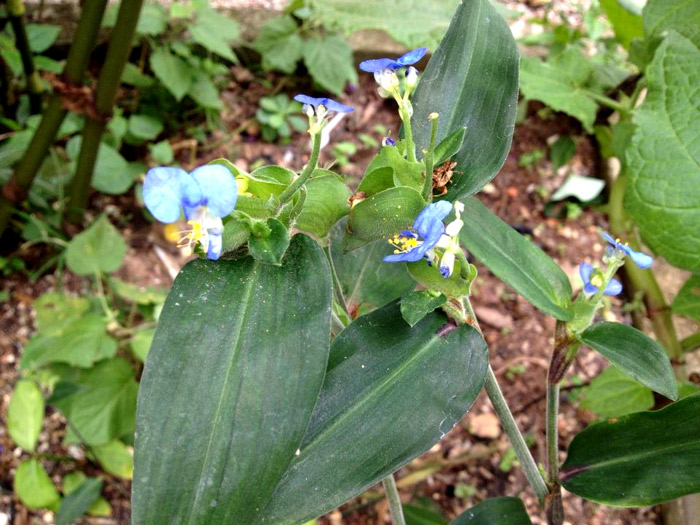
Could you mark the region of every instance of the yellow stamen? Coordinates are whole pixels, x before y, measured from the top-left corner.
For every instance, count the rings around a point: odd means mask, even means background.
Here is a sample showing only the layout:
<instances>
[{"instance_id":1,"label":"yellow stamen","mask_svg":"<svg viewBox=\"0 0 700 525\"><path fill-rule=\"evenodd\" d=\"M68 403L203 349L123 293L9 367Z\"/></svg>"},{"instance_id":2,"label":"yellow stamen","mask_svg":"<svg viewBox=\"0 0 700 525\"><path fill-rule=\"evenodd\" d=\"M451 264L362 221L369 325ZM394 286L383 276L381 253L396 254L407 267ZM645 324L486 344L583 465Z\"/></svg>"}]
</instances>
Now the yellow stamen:
<instances>
[{"instance_id":1,"label":"yellow stamen","mask_svg":"<svg viewBox=\"0 0 700 525\"><path fill-rule=\"evenodd\" d=\"M423 243L414 237L399 235L395 235L387 241L395 248L394 252L395 254L406 253L412 250Z\"/></svg>"}]
</instances>

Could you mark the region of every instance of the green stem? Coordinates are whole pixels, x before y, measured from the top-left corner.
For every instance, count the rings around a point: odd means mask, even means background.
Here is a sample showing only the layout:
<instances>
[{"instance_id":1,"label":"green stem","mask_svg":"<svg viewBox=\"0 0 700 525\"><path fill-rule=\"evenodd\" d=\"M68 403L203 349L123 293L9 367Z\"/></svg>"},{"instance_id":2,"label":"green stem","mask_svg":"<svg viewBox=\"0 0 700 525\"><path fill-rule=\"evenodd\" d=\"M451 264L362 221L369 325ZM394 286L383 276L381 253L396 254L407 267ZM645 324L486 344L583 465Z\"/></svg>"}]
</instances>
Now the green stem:
<instances>
[{"instance_id":1,"label":"green stem","mask_svg":"<svg viewBox=\"0 0 700 525\"><path fill-rule=\"evenodd\" d=\"M628 107L608 97L594 92L589 90L583 90L584 93L591 98L602 105L606 106L618 112L622 115L627 115L630 111Z\"/></svg>"},{"instance_id":2,"label":"green stem","mask_svg":"<svg viewBox=\"0 0 700 525\"><path fill-rule=\"evenodd\" d=\"M385 477L382 481L383 486L386 493L392 519L393 525L405 525L405 520L399 494L393 474L388 475L390 476Z\"/></svg>"},{"instance_id":3,"label":"green stem","mask_svg":"<svg viewBox=\"0 0 700 525\"><path fill-rule=\"evenodd\" d=\"M405 105L400 102L399 107L400 115L404 125L404 135L408 160L412 162L416 162L415 145L413 139L411 123L411 118Z\"/></svg>"},{"instance_id":4,"label":"green stem","mask_svg":"<svg viewBox=\"0 0 700 525\"><path fill-rule=\"evenodd\" d=\"M424 159L425 165L425 176L422 191L423 198L428 202L430 202L432 195L432 184L433 180L432 176L434 167L434 152L438 126L438 118L431 118L431 135L429 147Z\"/></svg>"},{"instance_id":5,"label":"green stem","mask_svg":"<svg viewBox=\"0 0 700 525\"><path fill-rule=\"evenodd\" d=\"M683 353L687 353L692 352L700 348L700 332L697 332L685 338L680 341L681 349Z\"/></svg>"},{"instance_id":6,"label":"green stem","mask_svg":"<svg viewBox=\"0 0 700 525\"><path fill-rule=\"evenodd\" d=\"M98 81L95 99L95 108L101 119L88 118L84 131L80 154L77 163L75 176L71 188L71 196L70 203L72 208L81 210L86 207L95 163L101 140L106 125L106 121L110 118L124 68L128 60L136 27L144 0L122 0L114 30L110 38L108 48ZM68 217L73 223L82 218L80 213L70 213Z\"/></svg>"},{"instance_id":7,"label":"green stem","mask_svg":"<svg viewBox=\"0 0 700 525\"><path fill-rule=\"evenodd\" d=\"M342 286L338 277L333 260L330 242L330 237L329 240L329 244L324 248L329 264L333 285L334 298L343 311L348 317L350 320L350 316L345 298L342 290Z\"/></svg>"},{"instance_id":8,"label":"green stem","mask_svg":"<svg viewBox=\"0 0 700 525\"><path fill-rule=\"evenodd\" d=\"M316 168L320 154L321 138L321 133L319 132L312 136L312 149L309 161L304 169L298 178L283 191L279 198L281 206L292 199L295 194L306 182Z\"/></svg>"},{"instance_id":9,"label":"green stem","mask_svg":"<svg viewBox=\"0 0 700 525\"><path fill-rule=\"evenodd\" d=\"M560 384L551 384L547 383L546 428L547 453L548 481L551 483L557 483L559 475L558 438L558 430L557 425L559 406L559 392Z\"/></svg>"},{"instance_id":10,"label":"green stem","mask_svg":"<svg viewBox=\"0 0 700 525\"><path fill-rule=\"evenodd\" d=\"M15 206L23 201L55 137L66 114L59 96L54 94L45 110L40 123L25 154L16 167L12 178L6 183L0 202L0 236L6 229ZM81 17L66 62L63 74L66 81L71 84L81 84L88 65L89 58L96 41L108 0L92 0L84 3Z\"/></svg>"},{"instance_id":11,"label":"green stem","mask_svg":"<svg viewBox=\"0 0 700 525\"><path fill-rule=\"evenodd\" d=\"M7 4L9 17L15 36L16 47L20 53L29 93L30 103L30 107L32 114L41 113L41 101L42 83L34 64L33 54L31 50L24 22L24 16L25 10L23 0L8 0Z\"/></svg>"}]
</instances>

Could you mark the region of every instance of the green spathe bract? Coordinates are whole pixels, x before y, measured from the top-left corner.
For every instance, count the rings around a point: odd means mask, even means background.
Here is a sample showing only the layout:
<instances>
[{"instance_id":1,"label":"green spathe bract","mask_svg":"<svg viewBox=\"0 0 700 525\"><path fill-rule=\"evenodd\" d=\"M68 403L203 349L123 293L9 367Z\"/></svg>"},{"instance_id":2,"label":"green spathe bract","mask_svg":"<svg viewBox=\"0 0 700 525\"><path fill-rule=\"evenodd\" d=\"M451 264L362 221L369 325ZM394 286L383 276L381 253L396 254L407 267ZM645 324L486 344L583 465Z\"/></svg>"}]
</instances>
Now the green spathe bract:
<instances>
[{"instance_id":1,"label":"green spathe bract","mask_svg":"<svg viewBox=\"0 0 700 525\"><path fill-rule=\"evenodd\" d=\"M264 505L300 445L322 383L329 350L331 279L324 252L309 237L296 235L280 267L267 265L250 258L214 263L198 260L185 267L177 278L165 305L146 365L139 398L134 480L133 521L140 524L157 524L180 520L202 523L254 523L257 512Z\"/></svg>"}]
</instances>

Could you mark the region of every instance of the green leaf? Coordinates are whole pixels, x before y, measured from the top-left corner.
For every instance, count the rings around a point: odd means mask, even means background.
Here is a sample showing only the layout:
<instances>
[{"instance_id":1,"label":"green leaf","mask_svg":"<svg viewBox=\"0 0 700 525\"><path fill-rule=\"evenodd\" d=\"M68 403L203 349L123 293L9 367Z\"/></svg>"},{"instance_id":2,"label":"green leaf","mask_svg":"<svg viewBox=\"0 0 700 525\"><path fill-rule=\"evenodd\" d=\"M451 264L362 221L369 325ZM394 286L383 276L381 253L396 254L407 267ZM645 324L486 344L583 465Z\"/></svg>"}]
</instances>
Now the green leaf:
<instances>
[{"instance_id":1,"label":"green leaf","mask_svg":"<svg viewBox=\"0 0 700 525\"><path fill-rule=\"evenodd\" d=\"M232 50L230 43L238 38L239 28L238 23L232 19L210 7L205 7L197 9L196 23L188 27L193 40L209 51L236 64L238 60Z\"/></svg>"},{"instance_id":2,"label":"green leaf","mask_svg":"<svg viewBox=\"0 0 700 525\"><path fill-rule=\"evenodd\" d=\"M136 33L140 35L158 36L167 30L168 22L168 14L166 10L163 6L156 4L145 4L142 8L138 21L136 29Z\"/></svg>"},{"instance_id":3,"label":"green leaf","mask_svg":"<svg viewBox=\"0 0 700 525\"><path fill-rule=\"evenodd\" d=\"M64 476L62 482L64 495L68 495L77 489L82 483L88 479L85 474L79 471L76 471ZM110 504L103 497L98 497L90 506L87 511L88 514L92 516L110 516L112 511Z\"/></svg>"},{"instance_id":4,"label":"green leaf","mask_svg":"<svg viewBox=\"0 0 700 525\"><path fill-rule=\"evenodd\" d=\"M390 253L390 246L384 239L368 243L361 247L348 253L343 253L343 242L347 221L342 219L331 231L331 247L334 266L348 306L351 312L357 312L361 306L371 306L377 309L398 298L415 287L415 282L407 273L404 264L391 264L382 262L382 258Z\"/></svg>"},{"instance_id":5,"label":"green leaf","mask_svg":"<svg viewBox=\"0 0 700 525\"><path fill-rule=\"evenodd\" d=\"M642 332L632 327L618 323L605 322L592 325L579 335L579 339L586 345L600 353L623 372L647 387L673 400L677 399L677 390L675 377L667 353L661 345Z\"/></svg>"},{"instance_id":6,"label":"green leaf","mask_svg":"<svg viewBox=\"0 0 700 525\"><path fill-rule=\"evenodd\" d=\"M401 299L400 309L403 319L412 327L414 326L427 315L443 305L447 302L447 297L442 294L435 295L427 290L406 293Z\"/></svg>"},{"instance_id":7,"label":"green leaf","mask_svg":"<svg viewBox=\"0 0 700 525\"><path fill-rule=\"evenodd\" d=\"M614 30L616 39L628 50L632 39L645 37L642 25L642 17L627 10L616 0L600 0L601 6Z\"/></svg>"},{"instance_id":8,"label":"green leaf","mask_svg":"<svg viewBox=\"0 0 700 525\"><path fill-rule=\"evenodd\" d=\"M649 0L642 13L644 32L647 38L663 37L667 31L675 31L693 42L696 47L700 47L700 12L696 0Z\"/></svg>"},{"instance_id":9,"label":"green leaf","mask_svg":"<svg viewBox=\"0 0 700 525\"><path fill-rule=\"evenodd\" d=\"M253 48L262 55L262 64L264 71L275 69L291 75L296 69L297 63L302 57L302 41L298 33L299 27L293 18L288 15L281 15L270 20L262 26L258 35L252 44Z\"/></svg>"},{"instance_id":10,"label":"green leaf","mask_svg":"<svg viewBox=\"0 0 700 525\"><path fill-rule=\"evenodd\" d=\"M451 298L461 298L470 294L471 283L461 278L461 266L459 261L455 261L453 274L448 278L444 278L439 271L438 266L430 266L423 260L406 264L409 274L419 283L428 289L440 292Z\"/></svg>"},{"instance_id":11,"label":"green leaf","mask_svg":"<svg viewBox=\"0 0 700 525\"><path fill-rule=\"evenodd\" d=\"M413 102L415 111L411 120L418 152L429 147L431 124L427 117L432 111L439 114L437 141L439 142L462 127L467 127L462 147L452 160L457 163L447 197L452 201L477 192L501 169L510 148L517 108L518 86L518 54L516 45L508 26L488 0L472 0L460 3L447 33L432 57L419 83ZM398 17L392 16L386 23L395 24ZM422 16L417 19L424 25Z\"/></svg>"},{"instance_id":12,"label":"green leaf","mask_svg":"<svg viewBox=\"0 0 700 525\"><path fill-rule=\"evenodd\" d=\"M565 135L559 137L552 145L550 149L550 159L552 164L552 168L555 172L561 167L565 165L570 161L574 154L576 149L576 144L572 138ZM609 128L603 127L601 128L609 130Z\"/></svg>"},{"instance_id":13,"label":"green leaf","mask_svg":"<svg viewBox=\"0 0 700 525\"><path fill-rule=\"evenodd\" d=\"M423 182L423 164L409 161L402 156L397 147L386 146L381 148L379 153L374 157L366 169L367 174L378 173L378 169L390 167L393 171L392 180L394 186L405 186L410 187L418 191L422 190ZM366 191L359 188L358 191Z\"/></svg>"},{"instance_id":14,"label":"green leaf","mask_svg":"<svg viewBox=\"0 0 700 525\"><path fill-rule=\"evenodd\" d=\"M147 115L138 114L129 116L128 127L129 133L142 140L153 140L162 132L164 127L162 122L158 119Z\"/></svg>"},{"instance_id":15,"label":"green leaf","mask_svg":"<svg viewBox=\"0 0 700 525\"><path fill-rule=\"evenodd\" d=\"M358 79L354 64L352 49L344 38L335 34L326 34L326 35L303 42L302 53L304 62L312 78L323 88L337 95L342 92L347 82L356 83Z\"/></svg>"},{"instance_id":16,"label":"green leaf","mask_svg":"<svg viewBox=\"0 0 700 525\"><path fill-rule=\"evenodd\" d=\"M35 369L51 363L66 363L74 366L86 368L91 367L94 363L103 359L113 357L117 351L117 342L107 334L107 322L101 317L95 314L88 314L64 326L60 332L50 336L39 334L31 339L24 349L20 365L21 369Z\"/></svg>"},{"instance_id":17,"label":"green leaf","mask_svg":"<svg viewBox=\"0 0 700 525\"><path fill-rule=\"evenodd\" d=\"M33 304L35 310L37 330L44 335L57 335L65 332L65 327L80 319L90 306L89 300L85 297L76 297L65 295L59 292L49 292L39 297Z\"/></svg>"},{"instance_id":18,"label":"green leaf","mask_svg":"<svg viewBox=\"0 0 700 525\"><path fill-rule=\"evenodd\" d=\"M564 183L551 197L550 201L560 201L570 197L574 197L584 203L589 202L597 197L601 193L605 186L605 181L600 179L573 174L568 177Z\"/></svg>"},{"instance_id":19,"label":"green leaf","mask_svg":"<svg viewBox=\"0 0 700 525\"><path fill-rule=\"evenodd\" d=\"M529 525L532 523L521 500L515 497L498 497L487 499L465 511L452 521L449 525Z\"/></svg>"},{"instance_id":20,"label":"green leaf","mask_svg":"<svg viewBox=\"0 0 700 525\"><path fill-rule=\"evenodd\" d=\"M152 161L158 164L169 164L173 162L174 158L174 153L170 144L168 140L164 140L154 144L149 144L149 149L152 159Z\"/></svg>"},{"instance_id":21,"label":"green leaf","mask_svg":"<svg viewBox=\"0 0 700 525\"><path fill-rule=\"evenodd\" d=\"M672 306L672 310L674 314L685 316L700 322L700 275L696 274L691 276L685 283L674 299Z\"/></svg>"},{"instance_id":22,"label":"green leaf","mask_svg":"<svg viewBox=\"0 0 700 525\"><path fill-rule=\"evenodd\" d=\"M606 370L594 379L586 390L585 397L579 406L583 409L592 411L602 417L620 417L632 413L650 409L654 406L654 398L651 391L613 366L609 366Z\"/></svg>"},{"instance_id":23,"label":"green leaf","mask_svg":"<svg viewBox=\"0 0 700 525\"><path fill-rule=\"evenodd\" d=\"M700 91L692 87L700 84L700 44L695 44L671 30L657 50L653 60L646 70L648 93L642 105L635 113L636 130L627 153L629 179L625 199L625 206L634 219L644 240L654 252L664 257L673 265L690 270L700 269L700 237L697 226L700 221L700 146L694 126L700 120Z\"/></svg>"},{"instance_id":24,"label":"green leaf","mask_svg":"<svg viewBox=\"0 0 700 525\"><path fill-rule=\"evenodd\" d=\"M113 440L102 445L93 446L90 450L94 455L104 470L108 473L124 479L132 479L133 475L133 453L132 449L119 440Z\"/></svg>"},{"instance_id":25,"label":"green leaf","mask_svg":"<svg viewBox=\"0 0 700 525\"><path fill-rule=\"evenodd\" d=\"M119 358L99 362L91 369L77 371L74 376L64 377L57 385L53 396L48 402L61 410L88 445L99 445L104 444L120 436L133 432L138 388L133 371L128 362Z\"/></svg>"},{"instance_id":26,"label":"green leaf","mask_svg":"<svg viewBox=\"0 0 700 525\"><path fill-rule=\"evenodd\" d=\"M255 523L256 509L262 508L301 443L322 384L329 347L331 292L331 277L324 253L312 239L300 234L295 236L281 267L260 264L250 257L232 261L193 261L179 273L161 315L155 339L145 369L141 385L135 454L133 521L144 524L159 524L177 520L217 523Z\"/></svg>"},{"instance_id":27,"label":"green leaf","mask_svg":"<svg viewBox=\"0 0 700 525\"><path fill-rule=\"evenodd\" d=\"M295 226L301 230L308 232L320 238L326 237L335 223L349 212L348 198L351 196L351 192L345 183L333 174L312 177L306 184L307 194L303 209L297 218Z\"/></svg>"},{"instance_id":28,"label":"green leaf","mask_svg":"<svg viewBox=\"0 0 700 525\"><path fill-rule=\"evenodd\" d=\"M61 27L56 25L42 24L26 24L25 27L30 50L34 53L42 53L48 49L53 45L61 30Z\"/></svg>"},{"instance_id":29,"label":"green leaf","mask_svg":"<svg viewBox=\"0 0 700 525\"><path fill-rule=\"evenodd\" d=\"M108 280L109 285L116 295L125 300L140 305L147 305L163 303L167 295L167 289L162 287L150 286L150 285L142 287L111 276Z\"/></svg>"},{"instance_id":30,"label":"green leaf","mask_svg":"<svg viewBox=\"0 0 700 525\"><path fill-rule=\"evenodd\" d=\"M346 236L346 248L353 249L372 241L381 239L385 240L397 233L410 227L418 214L426 204L419 192L407 187L397 187L382 191L365 199L353 206L350 212L348 222L348 231L350 235Z\"/></svg>"},{"instance_id":31,"label":"green leaf","mask_svg":"<svg viewBox=\"0 0 700 525\"><path fill-rule=\"evenodd\" d=\"M248 191L261 199L267 199L272 195L279 196L297 175L289 169L271 165L258 168L248 175L245 175L248 180Z\"/></svg>"},{"instance_id":32,"label":"green leaf","mask_svg":"<svg viewBox=\"0 0 700 525\"><path fill-rule=\"evenodd\" d=\"M22 462L17 469L14 479L14 489L17 496L22 503L29 509L35 509L46 508L58 503L60 500L60 496L48 475L38 460L34 459L29 459Z\"/></svg>"},{"instance_id":33,"label":"green leaf","mask_svg":"<svg viewBox=\"0 0 700 525\"><path fill-rule=\"evenodd\" d=\"M43 425L44 411L44 399L41 391L33 380L21 379L15 386L7 411L7 429L13 441L28 453L34 451Z\"/></svg>"},{"instance_id":34,"label":"green leaf","mask_svg":"<svg viewBox=\"0 0 700 525\"><path fill-rule=\"evenodd\" d=\"M101 215L97 220L92 223L88 229L77 235L70 241L66 250L66 263L70 270L79 275L107 274L115 271L120 268L127 250L127 246L117 230L111 224L105 215Z\"/></svg>"},{"instance_id":35,"label":"green leaf","mask_svg":"<svg viewBox=\"0 0 700 525\"><path fill-rule=\"evenodd\" d=\"M465 200L465 210L462 216L465 226L460 233L460 240L471 253L497 276L540 310L561 320L570 320L572 316L567 310L570 304L572 292L568 277L554 261L540 249L501 220L474 197Z\"/></svg>"},{"instance_id":36,"label":"green leaf","mask_svg":"<svg viewBox=\"0 0 700 525\"><path fill-rule=\"evenodd\" d=\"M158 79L165 88L179 101L187 94L193 81L193 76L189 64L180 58L174 55L165 47L157 47L150 56L150 62L151 68Z\"/></svg>"},{"instance_id":37,"label":"green leaf","mask_svg":"<svg viewBox=\"0 0 700 525\"><path fill-rule=\"evenodd\" d=\"M274 265L281 265L284 255L290 244L289 232L282 222L274 218L269 218L266 223L269 229L269 234L266 236L259 236L251 235L249 239L249 251L251 256L261 262Z\"/></svg>"},{"instance_id":38,"label":"green leaf","mask_svg":"<svg viewBox=\"0 0 700 525\"><path fill-rule=\"evenodd\" d=\"M63 498L56 518L56 525L66 525L80 518L95 502L99 498L102 489L103 481L97 478L89 478L84 481L76 488Z\"/></svg>"},{"instance_id":39,"label":"green leaf","mask_svg":"<svg viewBox=\"0 0 700 525\"><path fill-rule=\"evenodd\" d=\"M300 448L256 522L275 523L300 523L325 513L357 495L434 445L459 421L470 407L484 384L487 364L487 345L473 328L463 325L441 336L436 334L448 321L443 314L431 313L412 329L403 321L397 304L392 304L357 319L334 339L324 384L310 424Z\"/></svg>"},{"instance_id":40,"label":"green leaf","mask_svg":"<svg viewBox=\"0 0 700 525\"><path fill-rule=\"evenodd\" d=\"M593 66L587 57L576 48L571 47L557 55L551 57L545 62L535 57L522 57L520 71L520 88L524 97L528 99L540 100L555 110L564 112L574 117L580 121L588 133L593 133L593 124L597 113L598 105L587 93L588 84L593 73Z\"/></svg>"},{"instance_id":41,"label":"green leaf","mask_svg":"<svg viewBox=\"0 0 700 525\"><path fill-rule=\"evenodd\" d=\"M383 167L375 168L372 167L372 162L380 157L381 152L369 165L363 178L357 188L357 192L365 193L367 198L368 197L387 189L394 187L394 168L388 165Z\"/></svg>"},{"instance_id":42,"label":"green leaf","mask_svg":"<svg viewBox=\"0 0 700 525\"><path fill-rule=\"evenodd\" d=\"M562 468L561 477L563 485L567 490L587 499L612 506L641 506L654 505L693 493L700 492L700 478L697 474L700 467L700 393L673 403L659 411L632 414L614 421L595 424L578 434L570 445L567 459Z\"/></svg>"},{"instance_id":43,"label":"green leaf","mask_svg":"<svg viewBox=\"0 0 700 525\"><path fill-rule=\"evenodd\" d=\"M438 166L458 153L462 146L466 133L466 127L461 127L446 137L435 147L434 156L434 165Z\"/></svg>"},{"instance_id":44,"label":"green leaf","mask_svg":"<svg viewBox=\"0 0 700 525\"><path fill-rule=\"evenodd\" d=\"M313 17L327 27L339 28L346 36L363 29L378 29L386 32L396 41L409 48L425 46L433 49L437 46L448 27L457 3L455 0L432 0L428 2L421 0L384 0L380 3L373 0L323 0L314 2Z\"/></svg>"},{"instance_id":45,"label":"green leaf","mask_svg":"<svg viewBox=\"0 0 700 525\"><path fill-rule=\"evenodd\" d=\"M193 82L188 91L189 96L198 104L204 108L220 110L224 108L221 100L219 91L209 75L203 71L195 70L193 73Z\"/></svg>"},{"instance_id":46,"label":"green leaf","mask_svg":"<svg viewBox=\"0 0 700 525\"><path fill-rule=\"evenodd\" d=\"M122 82L137 87L151 87L154 83L154 79L151 77L145 74L135 65L129 62L126 62L122 76Z\"/></svg>"},{"instance_id":47,"label":"green leaf","mask_svg":"<svg viewBox=\"0 0 700 525\"><path fill-rule=\"evenodd\" d=\"M140 330L135 333L129 344L132 352L140 361L145 362L155 334L155 329L148 329L146 330Z\"/></svg>"},{"instance_id":48,"label":"green leaf","mask_svg":"<svg viewBox=\"0 0 700 525\"><path fill-rule=\"evenodd\" d=\"M115 195L121 194L127 191L132 185L134 181L133 177L129 173L129 164L117 150L102 141L99 148L91 182L92 187L100 192ZM82 144L82 137L76 136L71 139L67 146L67 153L72 160L76 160Z\"/></svg>"}]
</instances>

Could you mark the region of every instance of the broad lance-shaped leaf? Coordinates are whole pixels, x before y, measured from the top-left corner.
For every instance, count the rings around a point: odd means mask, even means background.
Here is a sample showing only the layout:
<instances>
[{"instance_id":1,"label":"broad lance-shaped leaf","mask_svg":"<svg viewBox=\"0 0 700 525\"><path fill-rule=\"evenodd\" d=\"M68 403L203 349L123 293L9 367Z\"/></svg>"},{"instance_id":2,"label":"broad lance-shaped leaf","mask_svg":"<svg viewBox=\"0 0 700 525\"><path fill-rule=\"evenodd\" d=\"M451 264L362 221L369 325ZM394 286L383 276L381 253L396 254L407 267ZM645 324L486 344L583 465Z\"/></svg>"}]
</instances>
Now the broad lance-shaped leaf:
<instances>
[{"instance_id":1,"label":"broad lance-shaped leaf","mask_svg":"<svg viewBox=\"0 0 700 525\"><path fill-rule=\"evenodd\" d=\"M672 404L658 411L636 413L618 419L593 425L578 434L571 443L567 459L562 468L561 475L562 484L568 491L590 500L613 506L641 506L654 505L700 491L700 394L695 394Z\"/></svg>"},{"instance_id":2,"label":"broad lance-shaped leaf","mask_svg":"<svg viewBox=\"0 0 700 525\"><path fill-rule=\"evenodd\" d=\"M671 307L674 314L686 316L700 322L700 274L691 275L676 296Z\"/></svg>"},{"instance_id":3,"label":"broad lance-shaped leaf","mask_svg":"<svg viewBox=\"0 0 700 525\"><path fill-rule=\"evenodd\" d=\"M466 510L451 522L449 525L530 525L531 521L521 500L515 497L498 497L496 498L490 498Z\"/></svg>"},{"instance_id":4,"label":"broad lance-shaped leaf","mask_svg":"<svg viewBox=\"0 0 700 525\"><path fill-rule=\"evenodd\" d=\"M569 320L572 316L567 310L570 303L572 292L568 278L561 268L544 252L496 216L474 197L464 200L465 210L462 217L466 226L460 232L460 240L471 253L497 276L535 306L544 312L562 320Z\"/></svg>"},{"instance_id":5,"label":"broad lance-shaped leaf","mask_svg":"<svg viewBox=\"0 0 700 525\"><path fill-rule=\"evenodd\" d=\"M318 516L349 500L434 445L459 421L470 407L484 384L488 355L485 342L474 329L466 325L446 330L448 320L443 313L430 313L412 329L402 320L398 304L392 303L355 321L333 341L325 382L299 454L293 460L256 523L298 524Z\"/></svg>"},{"instance_id":6,"label":"broad lance-shaped leaf","mask_svg":"<svg viewBox=\"0 0 700 525\"><path fill-rule=\"evenodd\" d=\"M700 120L700 91L696 88L700 83L700 52L699 45L670 30L647 69L648 94L643 104L635 114L636 131L627 150L629 180L625 198L625 205L638 226L643 238L650 248L676 266L690 270L700 269L700 237L698 233L700 222L700 142L697 138L697 124Z\"/></svg>"},{"instance_id":7,"label":"broad lance-shaped leaf","mask_svg":"<svg viewBox=\"0 0 700 525\"><path fill-rule=\"evenodd\" d=\"M452 201L479 191L502 167L510 147L516 114L518 90L518 51L510 29L488 0L462 0L447 33L434 53L421 79L413 99L414 113L411 120L418 153L429 146L431 125L427 117L434 112L439 113L438 142L463 127L467 127L462 147L453 159L457 164L447 197Z\"/></svg>"},{"instance_id":8,"label":"broad lance-shaped leaf","mask_svg":"<svg viewBox=\"0 0 700 525\"><path fill-rule=\"evenodd\" d=\"M326 257L319 245L301 233L294 237L281 266L264 265L249 257L232 261L195 261L187 265L177 277L163 309L141 383L135 443L133 505L133 523L145 524L182 523L256 523L256 511L263 507L301 443L322 384L329 352L331 279Z\"/></svg>"},{"instance_id":9,"label":"broad lance-shaped leaf","mask_svg":"<svg viewBox=\"0 0 700 525\"><path fill-rule=\"evenodd\" d=\"M632 327L618 323L604 322L592 325L583 332L579 338L584 344L599 352L624 373L651 389L673 400L677 399L678 394L675 377L666 351L655 341L642 332Z\"/></svg>"}]
</instances>

